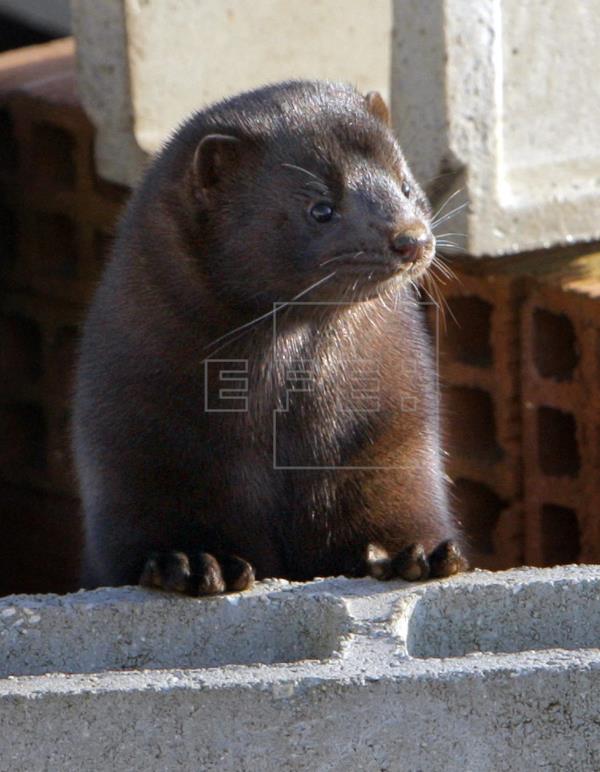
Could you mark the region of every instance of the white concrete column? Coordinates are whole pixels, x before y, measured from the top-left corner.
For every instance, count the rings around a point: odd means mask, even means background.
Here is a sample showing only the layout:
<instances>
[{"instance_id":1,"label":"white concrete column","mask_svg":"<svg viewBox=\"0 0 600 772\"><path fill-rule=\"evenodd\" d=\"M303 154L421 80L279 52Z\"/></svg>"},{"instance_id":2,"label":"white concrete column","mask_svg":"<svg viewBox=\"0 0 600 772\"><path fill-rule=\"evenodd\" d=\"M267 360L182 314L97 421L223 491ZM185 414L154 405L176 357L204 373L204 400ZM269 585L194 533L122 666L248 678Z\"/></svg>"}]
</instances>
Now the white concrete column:
<instances>
[{"instance_id":1,"label":"white concrete column","mask_svg":"<svg viewBox=\"0 0 600 772\"><path fill-rule=\"evenodd\" d=\"M515 0L395 0L394 11L395 29L392 74L392 114L402 143L418 177L424 181L454 171L454 175L438 178L437 186L451 191L464 188L451 204L469 201L469 207L455 216L443 230L466 233L465 246L471 255L499 255L562 243L600 238L600 6L592 1L534 0L525 3Z\"/></svg>"},{"instance_id":2,"label":"white concrete column","mask_svg":"<svg viewBox=\"0 0 600 772\"><path fill-rule=\"evenodd\" d=\"M391 97L394 124L417 176L426 183L434 177L447 194L462 188L451 204L470 204L438 231L465 233L463 244L471 255L499 255L562 243L600 238L600 6L591 0L529 0L302 0L102 0L73 0L73 22L78 41L81 97L98 130L97 157L100 173L113 181L135 183L147 158L187 114L209 103L245 89L291 77L344 79L364 90L377 89Z\"/></svg>"},{"instance_id":3,"label":"white concrete column","mask_svg":"<svg viewBox=\"0 0 600 772\"><path fill-rule=\"evenodd\" d=\"M77 38L81 98L98 131L96 153L100 174L114 181L132 185L138 178L147 156L155 152L171 131L191 112L220 99L257 86L290 78L319 78L349 81L365 92L376 89L389 98L392 8L390 0L147 0L72 0L74 30Z\"/></svg>"}]
</instances>

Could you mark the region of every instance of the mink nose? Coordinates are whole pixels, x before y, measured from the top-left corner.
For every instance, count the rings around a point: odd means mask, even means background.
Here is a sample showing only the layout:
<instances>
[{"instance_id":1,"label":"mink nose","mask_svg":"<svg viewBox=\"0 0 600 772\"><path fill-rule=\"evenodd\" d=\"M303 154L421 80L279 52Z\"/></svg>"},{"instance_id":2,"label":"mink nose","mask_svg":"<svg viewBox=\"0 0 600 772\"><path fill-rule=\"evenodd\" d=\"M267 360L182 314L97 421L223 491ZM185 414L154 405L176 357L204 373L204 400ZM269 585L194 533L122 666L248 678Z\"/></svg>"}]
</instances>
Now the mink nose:
<instances>
[{"instance_id":1,"label":"mink nose","mask_svg":"<svg viewBox=\"0 0 600 772\"><path fill-rule=\"evenodd\" d=\"M404 231L393 235L391 239L391 246L393 250L401 259L404 263L414 263L418 261L422 258L424 250L428 240L425 234L417 235L408 234Z\"/></svg>"}]
</instances>

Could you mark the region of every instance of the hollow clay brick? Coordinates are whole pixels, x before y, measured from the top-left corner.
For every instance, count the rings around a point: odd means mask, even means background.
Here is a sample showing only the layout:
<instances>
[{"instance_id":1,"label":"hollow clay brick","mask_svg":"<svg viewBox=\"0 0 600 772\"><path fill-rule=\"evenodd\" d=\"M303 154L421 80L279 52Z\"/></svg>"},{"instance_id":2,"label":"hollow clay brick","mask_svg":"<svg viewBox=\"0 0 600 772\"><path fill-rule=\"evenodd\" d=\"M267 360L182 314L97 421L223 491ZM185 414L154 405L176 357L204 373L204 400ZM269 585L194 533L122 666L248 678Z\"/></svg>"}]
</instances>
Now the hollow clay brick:
<instances>
[{"instance_id":1,"label":"hollow clay brick","mask_svg":"<svg viewBox=\"0 0 600 772\"><path fill-rule=\"evenodd\" d=\"M98 248L99 239L110 239L116 220L128 193L127 189L99 179L94 169L93 152L94 130L78 101L73 42L68 39L57 43L25 49L29 54L0 56L0 108L14 148L10 156L17 159L9 170L0 163L1 198L0 215L11 221L16 237L17 258L5 278L9 286L72 302L87 303L100 274L104 252Z\"/></svg>"},{"instance_id":2,"label":"hollow clay brick","mask_svg":"<svg viewBox=\"0 0 600 772\"><path fill-rule=\"evenodd\" d=\"M455 278L440 287L446 304L445 322L439 322L439 369L448 448L447 469L454 482L454 505L470 537L474 565L487 568L503 568L520 564L523 558L521 493L522 485L519 386L519 309L523 294L523 284L520 277L491 273L475 274L459 269Z\"/></svg>"},{"instance_id":3,"label":"hollow clay brick","mask_svg":"<svg viewBox=\"0 0 600 772\"><path fill-rule=\"evenodd\" d=\"M600 254L592 254L567 265L564 269L532 282L522 313L522 334L523 444L526 527L526 556L529 563L544 565L566 561L566 557L583 562L598 562L600 558L600 528L598 518L600 455L600 392L598 388L600 373Z\"/></svg>"},{"instance_id":4,"label":"hollow clay brick","mask_svg":"<svg viewBox=\"0 0 600 772\"><path fill-rule=\"evenodd\" d=\"M0 505L4 530L0 576L0 592L62 591L76 587L81 525L69 447L69 401L79 325L103 265L118 215L129 191L98 178L93 163L93 128L78 101L72 39L0 54L0 249L3 257L0 270L0 373Z\"/></svg>"}]
</instances>

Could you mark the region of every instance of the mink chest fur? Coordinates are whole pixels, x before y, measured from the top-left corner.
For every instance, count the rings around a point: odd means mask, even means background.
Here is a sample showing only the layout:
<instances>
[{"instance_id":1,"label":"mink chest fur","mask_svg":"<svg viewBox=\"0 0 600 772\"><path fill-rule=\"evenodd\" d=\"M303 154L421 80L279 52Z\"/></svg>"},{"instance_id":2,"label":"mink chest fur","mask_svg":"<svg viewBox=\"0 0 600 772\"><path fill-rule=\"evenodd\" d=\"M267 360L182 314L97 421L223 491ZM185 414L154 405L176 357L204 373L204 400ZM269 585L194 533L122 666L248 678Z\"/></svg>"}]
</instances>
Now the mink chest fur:
<instances>
[{"instance_id":1,"label":"mink chest fur","mask_svg":"<svg viewBox=\"0 0 600 772\"><path fill-rule=\"evenodd\" d=\"M437 394L430 347L415 289L436 253L429 206L387 124L387 108L376 92L365 96L342 84L297 81L270 86L229 99L194 115L177 131L151 165L122 218L111 257L88 314L81 343L74 409L73 444L85 516L84 587L137 583L198 595L248 588L255 576L300 579L339 574L417 579L453 574L467 567L450 509L442 463Z\"/></svg>"}]
</instances>

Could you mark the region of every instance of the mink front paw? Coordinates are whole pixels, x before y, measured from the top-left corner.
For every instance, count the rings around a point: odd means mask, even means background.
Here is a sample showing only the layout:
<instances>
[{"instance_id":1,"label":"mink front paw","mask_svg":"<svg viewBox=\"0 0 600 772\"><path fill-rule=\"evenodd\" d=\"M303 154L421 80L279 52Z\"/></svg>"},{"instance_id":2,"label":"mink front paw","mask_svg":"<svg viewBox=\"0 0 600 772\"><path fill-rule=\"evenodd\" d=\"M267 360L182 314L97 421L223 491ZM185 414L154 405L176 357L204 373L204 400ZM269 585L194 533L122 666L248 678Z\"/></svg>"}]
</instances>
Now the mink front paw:
<instances>
[{"instance_id":1,"label":"mink front paw","mask_svg":"<svg viewBox=\"0 0 600 772\"><path fill-rule=\"evenodd\" d=\"M207 553L188 554L176 551L152 553L148 558L138 583L143 586L173 592L178 592L193 596L212 595L249 589L254 583L255 575L252 566L246 561L234 555L214 555Z\"/></svg>"},{"instance_id":2,"label":"mink front paw","mask_svg":"<svg viewBox=\"0 0 600 772\"><path fill-rule=\"evenodd\" d=\"M417 543L410 545L389 559L378 560L370 565L370 575L380 580L385 581L395 578L401 578L408 581L421 581L431 578L447 577L468 570L469 566L457 543L451 539L440 543L428 556L422 544Z\"/></svg>"}]
</instances>

